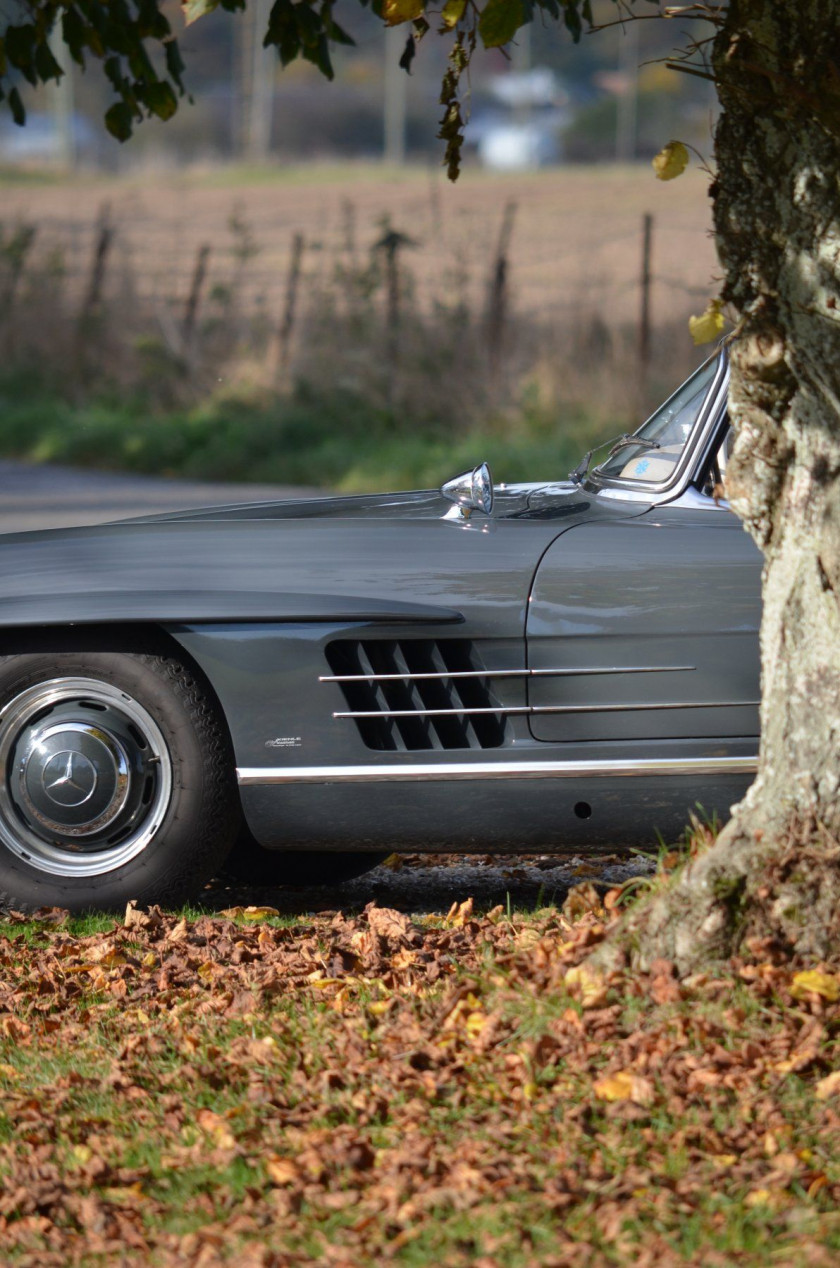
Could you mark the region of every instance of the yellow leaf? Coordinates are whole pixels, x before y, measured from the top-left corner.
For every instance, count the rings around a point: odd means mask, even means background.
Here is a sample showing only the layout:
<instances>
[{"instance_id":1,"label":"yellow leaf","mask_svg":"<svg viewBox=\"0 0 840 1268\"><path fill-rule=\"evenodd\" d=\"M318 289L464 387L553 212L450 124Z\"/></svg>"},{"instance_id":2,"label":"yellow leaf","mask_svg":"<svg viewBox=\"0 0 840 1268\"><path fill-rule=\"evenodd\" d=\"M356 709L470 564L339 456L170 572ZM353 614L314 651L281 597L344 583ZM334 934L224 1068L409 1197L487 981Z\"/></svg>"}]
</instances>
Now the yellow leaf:
<instances>
[{"instance_id":1,"label":"yellow leaf","mask_svg":"<svg viewBox=\"0 0 840 1268\"><path fill-rule=\"evenodd\" d=\"M673 179L681 175L688 165L689 157L688 150L682 142L676 141L671 141L653 158L652 163L657 179L665 181Z\"/></svg>"},{"instance_id":2,"label":"yellow leaf","mask_svg":"<svg viewBox=\"0 0 840 1268\"><path fill-rule=\"evenodd\" d=\"M444 922L447 927L463 927L467 921L471 919L473 915L473 901L472 897L468 897L465 901L458 903L457 901L452 904L448 912Z\"/></svg>"},{"instance_id":3,"label":"yellow leaf","mask_svg":"<svg viewBox=\"0 0 840 1268\"><path fill-rule=\"evenodd\" d=\"M468 1037L473 1040L478 1039L481 1035L487 1025L488 1019L486 1015L483 1011L472 1011L467 1015L465 1025Z\"/></svg>"},{"instance_id":4,"label":"yellow leaf","mask_svg":"<svg viewBox=\"0 0 840 1268\"><path fill-rule=\"evenodd\" d=\"M840 1094L840 1070L831 1073L819 1081L816 1085L816 1097L821 1100L825 1100L836 1094Z\"/></svg>"},{"instance_id":5,"label":"yellow leaf","mask_svg":"<svg viewBox=\"0 0 840 1268\"><path fill-rule=\"evenodd\" d=\"M646 1079L629 1070L623 1070L595 1081L593 1089L598 1099L613 1102L629 1100L638 1105L643 1106L651 1104L654 1098L654 1089L652 1084Z\"/></svg>"},{"instance_id":6,"label":"yellow leaf","mask_svg":"<svg viewBox=\"0 0 840 1268\"><path fill-rule=\"evenodd\" d=\"M72 1147L71 1153L75 1161L84 1166L93 1157L93 1152L91 1148L84 1144L77 1144Z\"/></svg>"},{"instance_id":7,"label":"yellow leaf","mask_svg":"<svg viewBox=\"0 0 840 1268\"><path fill-rule=\"evenodd\" d=\"M771 1191L765 1188L759 1188L748 1194L745 1199L745 1205L751 1208L758 1205L765 1205L770 1204L772 1197Z\"/></svg>"},{"instance_id":8,"label":"yellow leaf","mask_svg":"<svg viewBox=\"0 0 840 1268\"><path fill-rule=\"evenodd\" d=\"M574 966L567 971L564 978L565 985L574 996L580 999L584 1008L596 1007L604 1002L606 998L606 983L603 975L584 963L578 966Z\"/></svg>"},{"instance_id":9,"label":"yellow leaf","mask_svg":"<svg viewBox=\"0 0 840 1268\"><path fill-rule=\"evenodd\" d=\"M831 1002L837 1001L840 996L840 977L816 970L809 970L794 974L790 991L794 998L805 999L810 993L814 993Z\"/></svg>"},{"instance_id":10,"label":"yellow leaf","mask_svg":"<svg viewBox=\"0 0 840 1268\"><path fill-rule=\"evenodd\" d=\"M367 1006L367 1012L374 1016L382 1016L387 1013L392 1006L394 1002L393 998L384 1000L372 1001Z\"/></svg>"},{"instance_id":11,"label":"yellow leaf","mask_svg":"<svg viewBox=\"0 0 840 1268\"><path fill-rule=\"evenodd\" d=\"M724 330L725 321L722 310L722 300L718 298L713 298L702 315L689 317L689 330L695 345L701 345L712 341L720 336Z\"/></svg>"},{"instance_id":12,"label":"yellow leaf","mask_svg":"<svg viewBox=\"0 0 840 1268\"><path fill-rule=\"evenodd\" d=\"M382 16L388 26L393 26L420 18L424 12L424 0L383 0L382 9Z\"/></svg>"},{"instance_id":13,"label":"yellow leaf","mask_svg":"<svg viewBox=\"0 0 840 1268\"><path fill-rule=\"evenodd\" d=\"M321 972L317 970L307 978L307 984L316 989L324 989L341 984L342 979L333 977L328 977L316 976L315 973Z\"/></svg>"},{"instance_id":14,"label":"yellow leaf","mask_svg":"<svg viewBox=\"0 0 840 1268\"><path fill-rule=\"evenodd\" d=\"M453 28L462 17L466 7L466 0L447 0L441 11L441 18L444 26L448 29Z\"/></svg>"},{"instance_id":15,"label":"yellow leaf","mask_svg":"<svg viewBox=\"0 0 840 1268\"><path fill-rule=\"evenodd\" d=\"M711 1160L717 1165L724 1168L728 1168L734 1165L738 1159L737 1155L731 1154L718 1154L714 1155L710 1155Z\"/></svg>"}]
</instances>

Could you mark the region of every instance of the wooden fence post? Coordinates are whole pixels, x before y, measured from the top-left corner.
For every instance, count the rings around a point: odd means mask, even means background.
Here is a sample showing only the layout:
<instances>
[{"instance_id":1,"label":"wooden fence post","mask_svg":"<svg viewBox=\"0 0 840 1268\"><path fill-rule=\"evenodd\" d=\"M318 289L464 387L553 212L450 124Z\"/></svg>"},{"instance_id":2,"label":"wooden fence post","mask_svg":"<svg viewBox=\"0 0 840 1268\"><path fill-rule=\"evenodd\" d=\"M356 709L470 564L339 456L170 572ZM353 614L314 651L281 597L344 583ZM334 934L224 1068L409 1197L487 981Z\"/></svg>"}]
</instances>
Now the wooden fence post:
<instances>
[{"instance_id":1,"label":"wooden fence post","mask_svg":"<svg viewBox=\"0 0 840 1268\"><path fill-rule=\"evenodd\" d=\"M508 303L508 254L517 204L512 201L505 206L489 288L486 331L488 354L492 379L496 380L500 370L503 349Z\"/></svg>"},{"instance_id":2,"label":"wooden fence post","mask_svg":"<svg viewBox=\"0 0 840 1268\"><path fill-rule=\"evenodd\" d=\"M189 293L185 309L182 327L182 337L185 353L189 355L193 344L201 295L206 277L208 260L211 250L210 244L203 244L198 249Z\"/></svg>"},{"instance_id":3,"label":"wooden fence post","mask_svg":"<svg viewBox=\"0 0 840 1268\"><path fill-rule=\"evenodd\" d=\"M96 242L91 264L91 271L86 295L81 312L83 320L90 316L100 304L106 272L108 256L115 232L110 222L110 208L108 204L104 204L100 212Z\"/></svg>"},{"instance_id":4,"label":"wooden fence post","mask_svg":"<svg viewBox=\"0 0 840 1268\"><path fill-rule=\"evenodd\" d=\"M374 251L381 251L385 258L386 290L386 324L385 339L387 358L386 374L387 378L387 394L389 408L393 409L396 401L396 385L400 356L400 299L399 252L405 247L411 247L419 245L408 236L389 227L386 221L384 234L374 246Z\"/></svg>"},{"instance_id":5,"label":"wooden fence post","mask_svg":"<svg viewBox=\"0 0 840 1268\"><path fill-rule=\"evenodd\" d=\"M346 254L351 260L355 258L356 250L356 210L354 202L347 198L342 201L342 215L343 249Z\"/></svg>"},{"instance_id":6,"label":"wooden fence post","mask_svg":"<svg viewBox=\"0 0 840 1268\"><path fill-rule=\"evenodd\" d=\"M640 305L638 335L639 381L640 397L643 403L651 352L651 268L653 225L653 216L650 212L643 215L642 249L640 283Z\"/></svg>"},{"instance_id":7,"label":"wooden fence post","mask_svg":"<svg viewBox=\"0 0 840 1268\"><path fill-rule=\"evenodd\" d=\"M14 311L18 290L25 273L26 263L37 233L37 226L29 224L21 223L17 227L8 241L3 241L2 227L0 225L0 248L7 271L7 280L0 310L0 328L6 335L6 352L9 357L16 353L17 337L17 329L14 317Z\"/></svg>"},{"instance_id":8,"label":"wooden fence post","mask_svg":"<svg viewBox=\"0 0 840 1268\"><path fill-rule=\"evenodd\" d=\"M272 377L275 380L286 373L289 361L291 341L295 323L301 267L305 243L304 236L300 233L295 233L292 242L286 288L283 316L277 332L273 350L269 358Z\"/></svg>"}]
</instances>

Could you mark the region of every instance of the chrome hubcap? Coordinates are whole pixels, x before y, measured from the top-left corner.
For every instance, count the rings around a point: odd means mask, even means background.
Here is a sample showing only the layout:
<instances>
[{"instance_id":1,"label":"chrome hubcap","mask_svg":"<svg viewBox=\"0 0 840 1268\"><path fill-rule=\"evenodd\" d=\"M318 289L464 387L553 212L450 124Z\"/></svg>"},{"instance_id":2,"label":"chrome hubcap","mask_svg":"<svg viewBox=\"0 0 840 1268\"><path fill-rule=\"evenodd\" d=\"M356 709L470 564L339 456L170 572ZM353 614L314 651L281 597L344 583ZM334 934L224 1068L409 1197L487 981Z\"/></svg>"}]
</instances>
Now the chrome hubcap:
<instances>
[{"instance_id":1,"label":"chrome hubcap","mask_svg":"<svg viewBox=\"0 0 840 1268\"><path fill-rule=\"evenodd\" d=\"M117 869L144 850L158 829L170 800L172 785L171 760L161 731L146 709L126 693L108 683L86 678L58 678L30 687L10 702L0 716L0 769L6 774L0 789L0 840L17 855L36 869L60 876L93 876Z\"/></svg>"}]
</instances>

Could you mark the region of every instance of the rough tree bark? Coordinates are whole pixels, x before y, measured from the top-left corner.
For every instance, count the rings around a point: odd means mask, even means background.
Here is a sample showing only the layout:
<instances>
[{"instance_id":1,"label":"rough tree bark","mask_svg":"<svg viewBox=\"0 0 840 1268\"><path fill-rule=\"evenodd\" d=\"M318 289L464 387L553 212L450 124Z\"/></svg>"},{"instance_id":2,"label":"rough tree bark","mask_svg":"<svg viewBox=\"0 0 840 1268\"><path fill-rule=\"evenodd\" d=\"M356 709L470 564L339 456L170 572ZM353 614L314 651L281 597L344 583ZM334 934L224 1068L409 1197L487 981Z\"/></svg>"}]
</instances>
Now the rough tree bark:
<instances>
[{"instance_id":1,"label":"rough tree bark","mask_svg":"<svg viewBox=\"0 0 840 1268\"><path fill-rule=\"evenodd\" d=\"M770 937L792 953L823 957L840 949L840 7L835 0L732 0L714 42L713 65L723 112L716 133L717 176L711 189L719 255L725 270L724 296L740 312L741 326L733 349L730 412L738 437L726 481L732 505L764 553L762 655L762 737L757 780L716 843L684 868L665 888L632 913L606 958L626 949L637 964L665 955L685 974L702 962L730 953L750 937Z\"/></svg>"}]
</instances>

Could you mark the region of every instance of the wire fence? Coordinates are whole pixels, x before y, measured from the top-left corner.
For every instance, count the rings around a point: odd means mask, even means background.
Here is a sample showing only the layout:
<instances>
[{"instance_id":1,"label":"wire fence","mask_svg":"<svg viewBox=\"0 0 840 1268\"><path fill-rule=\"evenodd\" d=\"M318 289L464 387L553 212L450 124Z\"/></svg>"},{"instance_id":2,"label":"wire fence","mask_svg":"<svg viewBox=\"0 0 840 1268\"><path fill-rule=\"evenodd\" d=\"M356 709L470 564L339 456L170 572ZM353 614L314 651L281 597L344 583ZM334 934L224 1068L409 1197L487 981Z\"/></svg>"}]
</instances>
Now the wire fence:
<instances>
[{"instance_id":1,"label":"wire fence","mask_svg":"<svg viewBox=\"0 0 840 1268\"><path fill-rule=\"evenodd\" d=\"M7 270L14 265L22 234L31 235L23 268L47 270L64 289L69 304L83 305L105 234L110 236L101 284L104 294L120 295L128 285L135 296L176 307L191 295L197 255L207 250L204 296L235 286L241 305L281 309L288 284L288 256L296 237L304 236L300 289L305 296L343 266L361 268L369 260L391 219L383 213L377 226L357 226L352 206L331 217L325 210L307 219L243 214L233 208L222 223L218 216L201 223L145 214L143 209L113 211L105 204L96 216L45 215L5 225L0 251ZM611 320L624 321L633 316L633 298L640 291L641 224L616 234L613 217L588 217L585 231L577 230L571 246L553 245L514 232L507 254L507 288L519 308L545 318L597 303ZM487 217L471 216L440 234L428 216L416 237L410 230L400 253L403 271L412 278L412 302L428 308L448 292L474 309L480 306L496 266L498 224ZM681 244L697 246L697 231L657 220L653 235L652 309L660 321L682 307L686 298L701 300L709 295L709 251L703 251L699 267L686 270ZM671 269L656 267L656 256L661 252Z\"/></svg>"},{"instance_id":2,"label":"wire fence","mask_svg":"<svg viewBox=\"0 0 840 1268\"><path fill-rule=\"evenodd\" d=\"M69 211L54 194L47 205L17 209L0 224L0 351L7 369L26 362L54 372L76 395L94 392L100 383L169 398L195 399L221 381L246 380L285 392L301 381L348 390L400 418L494 416L521 403L523 388L550 402L602 398L606 412L636 413L697 360L687 333L687 314L704 309L715 261L704 221L643 214L629 199L589 199L558 214L555 200L523 195L443 205L434 182L396 194L388 211L382 188L340 197L309 188L244 204L225 190L164 198L138 190L111 200L74 199Z\"/></svg>"}]
</instances>

